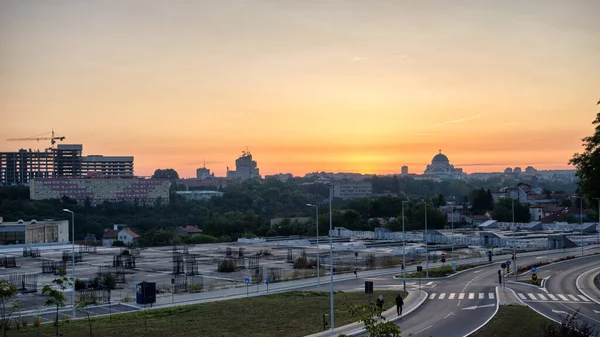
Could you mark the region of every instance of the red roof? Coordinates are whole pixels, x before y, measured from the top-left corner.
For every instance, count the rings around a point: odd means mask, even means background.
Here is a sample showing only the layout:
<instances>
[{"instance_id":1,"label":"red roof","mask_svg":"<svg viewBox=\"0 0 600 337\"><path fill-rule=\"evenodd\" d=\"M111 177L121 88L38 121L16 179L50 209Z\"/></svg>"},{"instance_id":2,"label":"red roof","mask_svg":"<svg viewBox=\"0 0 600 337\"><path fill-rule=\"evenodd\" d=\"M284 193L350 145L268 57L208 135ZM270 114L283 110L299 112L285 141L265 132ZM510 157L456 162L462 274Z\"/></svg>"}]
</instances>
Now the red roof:
<instances>
[{"instance_id":1,"label":"red roof","mask_svg":"<svg viewBox=\"0 0 600 337\"><path fill-rule=\"evenodd\" d=\"M139 235L131 230L132 229L126 228L122 231L124 231L134 238L135 239L140 237L140 235Z\"/></svg>"},{"instance_id":2,"label":"red roof","mask_svg":"<svg viewBox=\"0 0 600 337\"><path fill-rule=\"evenodd\" d=\"M188 233L202 233L202 230L201 230L194 226L187 226L183 228L184 231Z\"/></svg>"},{"instance_id":3,"label":"red roof","mask_svg":"<svg viewBox=\"0 0 600 337\"><path fill-rule=\"evenodd\" d=\"M117 239L119 231L117 230L109 229L105 229L104 233L102 238L105 239Z\"/></svg>"}]
</instances>

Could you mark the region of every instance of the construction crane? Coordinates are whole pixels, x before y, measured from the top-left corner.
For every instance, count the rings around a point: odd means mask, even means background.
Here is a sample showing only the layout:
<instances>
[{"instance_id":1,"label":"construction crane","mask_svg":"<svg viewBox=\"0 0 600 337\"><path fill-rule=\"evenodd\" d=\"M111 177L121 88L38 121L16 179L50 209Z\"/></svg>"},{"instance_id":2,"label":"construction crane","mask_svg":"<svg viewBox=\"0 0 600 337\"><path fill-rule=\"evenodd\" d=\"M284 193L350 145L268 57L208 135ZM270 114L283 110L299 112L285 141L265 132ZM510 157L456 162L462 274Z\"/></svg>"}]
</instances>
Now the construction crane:
<instances>
[{"instance_id":1,"label":"construction crane","mask_svg":"<svg viewBox=\"0 0 600 337\"><path fill-rule=\"evenodd\" d=\"M52 145L51 149L57 141L62 141L66 138L63 136L56 136L53 129L51 132L51 137L44 137L42 136L50 133L47 133L36 136L20 138L10 138L6 140L9 141L26 141L35 140L39 143L40 140L50 140Z\"/></svg>"}]
</instances>

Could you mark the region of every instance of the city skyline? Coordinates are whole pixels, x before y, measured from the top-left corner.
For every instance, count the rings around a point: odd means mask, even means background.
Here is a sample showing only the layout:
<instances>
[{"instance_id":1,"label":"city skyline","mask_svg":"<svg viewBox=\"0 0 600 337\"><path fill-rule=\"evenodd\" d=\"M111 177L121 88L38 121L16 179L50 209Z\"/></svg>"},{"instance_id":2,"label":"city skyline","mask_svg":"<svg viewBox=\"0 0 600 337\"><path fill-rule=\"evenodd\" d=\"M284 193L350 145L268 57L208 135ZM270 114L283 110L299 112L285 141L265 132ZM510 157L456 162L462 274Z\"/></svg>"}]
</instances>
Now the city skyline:
<instances>
[{"instance_id":1,"label":"city skyline","mask_svg":"<svg viewBox=\"0 0 600 337\"><path fill-rule=\"evenodd\" d=\"M297 175L318 171L392 174L407 165L411 173L421 173L439 149L450 158L451 164L468 172L501 172L507 167L534 167L538 169L573 169L566 163L581 147L581 138L592 134L600 76L600 45L600 24L594 16L600 9L600 2L586 0L574 2L552 1L460 1L449 3L444 1L356 3L342 2L152 2L141 6L134 2L93 2L65 1L58 3L10 1L0 2L0 19L5 29L0 30L0 113L5 128L0 141L0 151L49 147L49 142L7 142L5 138L26 137L55 130L65 144L83 144L85 154L135 155L135 175L145 176L160 168L174 168L184 177L192 177L203 162L220 177L247 146L253 154L263 175L288 172Z\"/></svg>"}]
</instances>

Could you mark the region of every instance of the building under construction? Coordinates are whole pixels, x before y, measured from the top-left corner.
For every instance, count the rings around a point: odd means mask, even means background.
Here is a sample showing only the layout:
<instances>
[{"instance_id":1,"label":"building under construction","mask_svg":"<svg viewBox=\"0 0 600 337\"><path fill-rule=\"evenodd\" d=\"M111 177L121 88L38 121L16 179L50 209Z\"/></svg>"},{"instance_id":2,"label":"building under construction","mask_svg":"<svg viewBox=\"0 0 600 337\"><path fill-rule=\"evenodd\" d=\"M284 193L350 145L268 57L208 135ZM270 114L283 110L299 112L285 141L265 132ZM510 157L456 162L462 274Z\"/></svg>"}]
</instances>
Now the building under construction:
<instances>
[{"instance_id":1,"label":"building under construction","mask_svg":"<svg viewBox=\"0 0 600 337\"><path fill-rule=\"evenodd\" d=\"M17 152L0 152L0 185L16 185L29 184L32 179L40 178L78 177L96 174L107 176L122 177L133 177L133 156L104 156L100 155L82 156L82 144L60 144L55 148L50 148L43 151L35 151L22 149Z\"/></svg>"}]
</instances>

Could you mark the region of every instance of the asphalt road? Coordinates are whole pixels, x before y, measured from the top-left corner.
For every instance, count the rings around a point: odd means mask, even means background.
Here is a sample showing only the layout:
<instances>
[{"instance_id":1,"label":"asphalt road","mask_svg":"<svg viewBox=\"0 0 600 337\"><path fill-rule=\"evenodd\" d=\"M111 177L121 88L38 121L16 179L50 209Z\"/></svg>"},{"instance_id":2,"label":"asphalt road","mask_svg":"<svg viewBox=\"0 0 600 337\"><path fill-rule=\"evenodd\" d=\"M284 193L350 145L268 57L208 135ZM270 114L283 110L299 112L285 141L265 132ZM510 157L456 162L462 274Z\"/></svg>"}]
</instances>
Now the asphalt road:
<instances>
[{"instance_id":1,"label":"asphalt road","mask_svg":"<svg viewBox=\"0 0 600 337\"><path fill-rule=\"evenodd\" d=\"M600 330L600 304L593 301L580 292L576 285L577 278L584 273L599 266L600 256L591 256L542 267L537 270L538 279L547 278L544 288L536 288L524 285L510 284L510 288L514 290L520 299L535 310L539 311L546 316L558 321L562 321L568 314L572 314L579 310L579 318L580 320L596 327L596 331Z\"/></svg>"}]
</instances>

